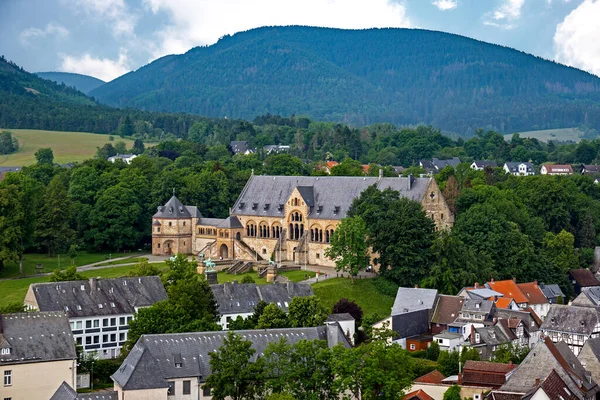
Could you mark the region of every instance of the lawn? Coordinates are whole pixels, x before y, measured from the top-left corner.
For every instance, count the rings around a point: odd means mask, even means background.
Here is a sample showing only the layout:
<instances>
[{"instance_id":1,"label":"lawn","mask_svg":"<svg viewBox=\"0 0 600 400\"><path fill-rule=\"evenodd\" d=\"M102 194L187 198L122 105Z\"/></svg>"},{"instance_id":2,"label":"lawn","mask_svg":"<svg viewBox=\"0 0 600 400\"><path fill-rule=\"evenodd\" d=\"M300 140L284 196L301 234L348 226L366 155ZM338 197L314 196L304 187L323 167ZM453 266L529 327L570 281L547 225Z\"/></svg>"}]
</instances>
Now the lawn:
<instances>
[{"instance_id":1,"label":"lawn","mask_svg":"<svg viewBox=\"0 0 600 400\"><path fill-rule=\"evenodd\" d=\"M535 138L543 142L554 141L568 141L579 142L583 134L584 133L577 128L566 128L562 129L554 129L520 132L519 134L521 138ZM512 133L504 136L509 142L512 137Z\"/></svg>"},{"instance_id":2,"label":"lawn","mask_svg":"<svg viewBox=\"0 0 600 400\"><path fill-rule=\"evenodd\" d=\"M0 298L0 307L15 302L22 302L31 283L36 283L49 282L49 276L40 276L40 277L6 280L0 281L0 292L2 295ZM133 266L121 266L123 267L103 268L80 272L84 276L87 278L93 277L108 278L113 278L126 276ZM167 268L166 263L153 263L153 265L163 270Z\"/></svg>"},{"instance_id":3,"label":"lawn","mask_svg":"<svg viewBox=\"0 0 600 400\"><path fill-rule=\"evenodd\" d=\"M257 272L253 271L246 274L240 274L236 275L232 274L228 274L225 270L217 273L217 279L219 283L233 282L232 281L236 280L239 284L245 275L250 275L254 279L255 283L260 284L267 284L266 279L263 277L259 278ZM311 271L292 270L280 273L280 275L285 276L292 281L299 282L305 279L305 275L308 275L310 277L314 277L315 273Z\"/></svg>"},{"instance_id":4,"label":"lawn","mask_svg":"<svg viewBox=\"0 0 600 400\"><path fill-rule=\"evenodd\" d=\"M363 310L364 316L370 316L376 314L382 318L389 316L394 301L394 297L382 294L375 287L373 283L373 279L357 279L353 284L351 279L345 278L332 278L312 285L315 295L320 298L323 303L328 309L332 309L333 305L342 298L347 298L356 302Z\"/></svg>"},{"instance_id":5,"label":"lawn","mask_svg":"<svg viewBox=\"0 0 600 400\"><path fill-rule=\"evenodd\" d=\"M43 264L43 272L50 272L59 267L59 260L61 269L71 265L71 261L66 254L57 255L53 257L46 254L29 253L24 255L23 262L24 275L29 276L37 273L36 268L36 264ZM75 265L80 266L98 262L112 258L137 255L139 253L101 253L79 252L75 260ZM19 267L18 263L7 263L4 268L0 271L0 279L19 276ZM121 261L118 263L124 263L130 261Z\"/></svg>"},{"instance_id":6,"label":"lawn","mask_svg":"<svg viewBox=\"0 0 600 400\"><path fill-rule=\"evenodd\" d=\"M98 264L98 266L106 266L123 264L128 263L138 263L148 259L145 257L131 257L133 258L129 258L120 260L109 261L104 263Z\"/></svg>"},{"instance_id":7,"label":"lawn","mask_svg":"<svg viewBox=\"0 0 600 400\"><path fill-rule=\"evenodd\" d=\"M62 164L73 162L83 161L94 157L97 147L102 147L105 143L109 143L109 135L77 132L68 132L14 129L0 129L10 131L19 141L19 151L13 154L0 156L0 166L25 166L33 164L36 162L34 154L40 148L45 148L49 147L53 149L55 163ZM133 144L132 140L123 139L115 137L113 144L117 141L124 141L129 149Z\"/></svg>"}]
</instances>

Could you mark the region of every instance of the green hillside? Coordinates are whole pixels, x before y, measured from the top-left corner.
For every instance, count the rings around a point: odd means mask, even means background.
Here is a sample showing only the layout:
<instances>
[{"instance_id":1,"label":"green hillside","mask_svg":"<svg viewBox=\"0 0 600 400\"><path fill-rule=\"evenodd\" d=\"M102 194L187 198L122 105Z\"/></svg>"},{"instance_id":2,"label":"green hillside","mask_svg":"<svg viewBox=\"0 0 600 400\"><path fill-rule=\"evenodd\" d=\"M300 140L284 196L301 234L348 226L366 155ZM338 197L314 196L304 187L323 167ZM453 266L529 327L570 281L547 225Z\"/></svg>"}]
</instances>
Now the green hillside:
<instances>
[{"instance_id":1,"label":"green hillside","mask_svg":"<svg viewBox=\"0 0 600 400\"><path fill-rule=\"evenodd\" d=\"M554 141L571 141L577 143L581 140L584 134L585 133L577 128L566 128L562 129L557 129L537 130L531 131L519 132L520 138L534 138L538 140L543 142ZM505 135L505 140L510 140L513 135Z\"/></svg>"},{"instance_id":2,"label":"green hillside","mask_svg":"<svg viewBox=\"0 0 600 400\"><path fill-rule=\"evenodd\" d=\"M35 74L44 79L52 81L60 84L63 83L67 86L76 88L78 90L84 93L88 93L92 90L104 84L105 82L97 78L81 74L61 72L39 72Z\"/></svg>"},{"instance_id":3,"label":"green hillside","mask_svg":"<svg viewBox=\"0 0 600 400\"><path fill-rule=\"evenodd\" d=\"M260 28L224 37L212 46L195 48L182 55L165 57L93 90L90 94L106 104L169 112L187 112L216 117L251 118L267 113L283 115L305 115L320 120L342 121L364 126L376 122L390 122L398 125L426 123L463 135L470 135L478 128L491 128L504 133L589 124L600 125L600 78L579 70L561 65L511 49L451 34L413 29L344 30L293 26Z\"/></svg>"}]
</instances>

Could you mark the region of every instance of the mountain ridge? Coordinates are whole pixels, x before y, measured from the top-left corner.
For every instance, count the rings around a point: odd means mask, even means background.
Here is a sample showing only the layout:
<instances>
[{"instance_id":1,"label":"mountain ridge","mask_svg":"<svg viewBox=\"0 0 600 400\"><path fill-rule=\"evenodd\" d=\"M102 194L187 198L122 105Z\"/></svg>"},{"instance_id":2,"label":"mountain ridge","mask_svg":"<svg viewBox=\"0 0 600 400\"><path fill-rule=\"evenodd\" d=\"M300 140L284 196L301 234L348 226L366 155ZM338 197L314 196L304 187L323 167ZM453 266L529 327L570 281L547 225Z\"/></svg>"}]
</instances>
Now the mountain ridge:
<instances>
[{"instance_id":1,"label":"mountain ridge","mask_svg":"<svg viewBox=\"0 0 600 400\"><path fill-rule=\"evenodd\" d=\"M424 123L439 126L443 129L468 136L478 128L490 128L506 133L517 131L600 122L600 78L586 72L513 49L457 35L433 31L397 28L353 30L291 26L258 28L224 37L211 46L194 47L184 54L165 56L92 91L91 95L106 104L169 112L186 112L215 117L251 118L267 113L283 115L307 115L315 119L332 120L360 125L389 121L397 125Z\"/></svg>"},{"instance_id":2,"label":"mountain ridge","mask_svg":"<svg viewBox=\"0 0 600 400\"><path fill-rule=\"evenodd\" d=\"M64 83L66 86L73 87L86 94L100 86L106 83L106 82L97 78L87 75L75 73L56 71L49 71L45 72L36 72L34 74L44 79L59 83Z\"/></svg>"}]
</instances>

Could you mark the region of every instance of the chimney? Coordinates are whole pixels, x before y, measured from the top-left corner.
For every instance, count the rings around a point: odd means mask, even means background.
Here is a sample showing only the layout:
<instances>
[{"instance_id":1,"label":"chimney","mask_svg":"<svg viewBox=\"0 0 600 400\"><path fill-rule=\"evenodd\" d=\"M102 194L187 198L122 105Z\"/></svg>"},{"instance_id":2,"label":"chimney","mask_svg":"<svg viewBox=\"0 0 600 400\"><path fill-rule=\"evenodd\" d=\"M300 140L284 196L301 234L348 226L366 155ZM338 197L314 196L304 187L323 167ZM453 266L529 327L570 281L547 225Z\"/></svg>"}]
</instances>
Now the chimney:
<instances>
[{"instance_id":1,"label":"chimney","mask_svg":"<svg viewBox=\"0 0 600 400\"><path fill-rule=\"evenodd\" d=\"M517 283L516 282L516 277L514 277L512 278L513 282Z\"/></svg>"},{"instance_id":2,"label":"chimney","mask_svg":"<svg viewBox=\"0 0 600 400\"><path fill-rule=\"evenodd\" d=\"M415 179L413 174L409 174L408 177L408 189L409 191L412 190L412 186L414 182Z\"/></svg>"},{"instance_id":3,"label":"chimney","mask_svg":"<svg viewBox=\"0 0 600 400\"><path fill-rule=\"evenodd\" d=\"M460 385L464 384L463 383L463 373L459 373L458 376L458 380L457 384Z\"/></svg>"},{"instance_id":4,"label":"chimney","mask_svg":"<svg viewBox=\"0 0 600 400\"><path fill-rule=\"evenodd\" d=\"M418 289L419 287L417 283L415 286L415 289Z\"/></svg>"},{"instance_id":5,"label":"chimney","mask_svg":"<svg viewBox=\"0 0 600 400\"><path fill-rule=\"evenodd\" d=\"M538 281L536 280L533 281L533 282L536 287L538 285Z\"/></svg>"},{"instance_id":6,"label":"chimney","mask_svg":"<svg viewBox=\"0 0 600 400\"><path fill-rule=\"evenodd\" d=\"M493 277L492 279L491 277L490 282L493 283L495 282Z\"/></svg>"},{"instance_id":7,"label":"chimney","mask_svg":"<svg viewBox=\"0 0 600 400\"><path fill-rule=\"evenodd\" d=\"M383 170L384 169L380 168L379 169L378 181L380 181L383 177Z\"/></svg>"},{"instance_id":8,"label":"chimney","mask_svg":"<svg viewBox=\"0 0 600 400\"><path fill-rule=\"evenodd\" d=\"M91 294L95 293L97 290L97 279L92 277L92 278L89 279L90 290Z\"/></svg>"},{"instance_id":9,"label":"chimney","mask_svg":"<svg viewBox=\"0 0 600 400\"><path fill-rule=\"evenodd\" d=\"M475 344L475 329L473 324L471 324L471 329L470 342L471 344Z\"/></svg>"},{"instance_id":10,"label":"chimney","mask_svg":"<svg viewBox=\"0 0 600 400\"><path fill-rule=\"evenodd\" d=\"M536 388L540 386L540 378L536 378L535 380L535 384Z\"/></svg>"},{"instance_id":11,"label":"chimney","mask_svg":"<svg viewBox=\"0 0 600 400\"><path fill-rule=\"evenodd\" d=\"M479 286L478 282L475 282L474 284L474 288L477 289L479 288Z\"/></svg>"}]
</instances>

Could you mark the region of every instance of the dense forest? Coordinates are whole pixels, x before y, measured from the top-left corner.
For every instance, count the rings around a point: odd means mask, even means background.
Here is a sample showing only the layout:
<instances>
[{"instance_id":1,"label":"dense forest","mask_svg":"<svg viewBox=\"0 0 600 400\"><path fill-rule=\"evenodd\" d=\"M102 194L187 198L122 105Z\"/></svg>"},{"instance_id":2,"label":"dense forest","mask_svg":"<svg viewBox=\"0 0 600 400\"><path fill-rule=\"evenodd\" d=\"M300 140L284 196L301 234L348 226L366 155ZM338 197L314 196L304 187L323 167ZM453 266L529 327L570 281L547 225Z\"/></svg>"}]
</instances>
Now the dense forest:
<instances>
[{"instance_id":1,"label":"dense forest","mask_svg":"<svg viewBox=\"0 0 600 400\"><path fill-rule=\"evenodd\" d=\"M291 26L260 28L224 37L214 45L194 48L183 55L166 56L94 90L90 93L105 104L168 112L186 112L208 116L250 119L261 114L306 115L314 119L349 123L358 126L384 122L402 125L423 123L438 126L444 131L471 137L477 128L493 129L503 133L549 128L575 127L583 124L600 125L600 79L590 74L511 49L451 34L413 29L387 29L347 30Z\"/></svg>"},{"instance_id":2,"label":"dense forest","mask_svg":"<svg viewBox=\"0 0 600 400\"><path fill-rule=\"evenodd\" d=\"M52 81L60 84L63 83L67 86L72 87L86 94L92 90L104 84L105 82L94 77L80 74L63 72L39 72L35 74L44 79Z\"/></svg>"}]
</instances>

